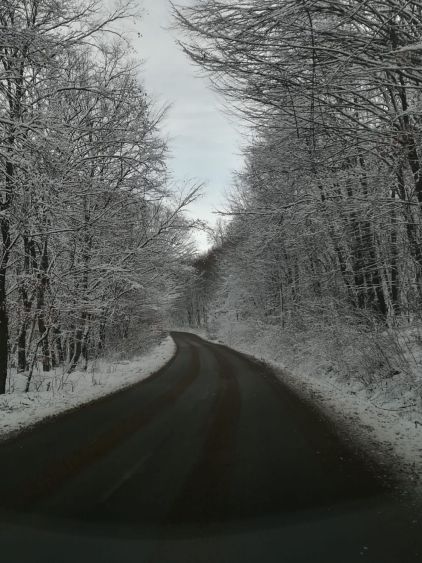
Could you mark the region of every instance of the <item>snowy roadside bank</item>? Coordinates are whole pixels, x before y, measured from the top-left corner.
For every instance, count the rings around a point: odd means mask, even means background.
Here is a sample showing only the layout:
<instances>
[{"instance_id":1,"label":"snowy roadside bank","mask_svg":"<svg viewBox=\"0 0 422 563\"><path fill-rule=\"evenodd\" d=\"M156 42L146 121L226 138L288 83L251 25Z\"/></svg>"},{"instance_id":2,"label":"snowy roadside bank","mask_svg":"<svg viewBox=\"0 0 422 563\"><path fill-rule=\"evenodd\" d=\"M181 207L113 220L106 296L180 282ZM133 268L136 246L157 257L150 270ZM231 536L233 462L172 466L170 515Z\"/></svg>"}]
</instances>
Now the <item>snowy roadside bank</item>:
<instances>
[{"instance_id":1,"label":"snowy roadside bank","mask_svg":"<svg viewBox=\"0 0 422 563\"><path fill-rule=\"evenodd\" d=\"M381 407L375 404L375 394L368 394L364 387L356 383L346 384L332 375L325 378L315 377L310 373L291 366L287 367L279 362L275 363L269 362L276 368L276 372L279 378L310 400L320 405L328 416L339 424L341 431L349 437L353 437L361 443L366 451L370 451L380 462L386 462L401 477L422 489L422 430L421 417L409 416L392 406Z\"/></svg>"},{"instance_id":2,"label":"snowy roadside bank","mask_svg":"<svg viewBox=\"0 0 422 563\"><path fill-rule=\"evenodd\" d=\"M231 330L226 333L217 335L218 340L209 338L210 341L221 343L264 362L271 366L279 378L305 398L318 405L335 424L343 435L356 441L367 451L371 452L381 463L385 463L396 472L398 476L422 490L422 412L419 405L409 408L402 408L413 399L407 392L399 374L388 381L370 388L359 382L345 379L341 374L330 371L330 365L316 349L307 349L299 345L296 350L283 351L277 341L267 335L246 331L252 338L246 338L244 331ZM199 336L207 338L203 330L187 329Z\"/></svg>"},{"instance_id":3,"label":"snowy roadside bank","mask_svg":"<svg viewBox=\"0 0 422 563\"><path fill-rule=\"evenodd\" d=\"M176 351L176 346L172 338L168 336L159 344L155 346L145 354L128 361L113 361L99 360L88 367L86 372L76 371L69 375L64 375L58 370L49 374L44 374L38 390L25 393L19 389L24 389L25 378L19 375L14 375L15 381L15 390L0 397L0 439L24 429L44 419L85 404L143 380L162 368L174 355Z\"/></svg>"}]
</instances>

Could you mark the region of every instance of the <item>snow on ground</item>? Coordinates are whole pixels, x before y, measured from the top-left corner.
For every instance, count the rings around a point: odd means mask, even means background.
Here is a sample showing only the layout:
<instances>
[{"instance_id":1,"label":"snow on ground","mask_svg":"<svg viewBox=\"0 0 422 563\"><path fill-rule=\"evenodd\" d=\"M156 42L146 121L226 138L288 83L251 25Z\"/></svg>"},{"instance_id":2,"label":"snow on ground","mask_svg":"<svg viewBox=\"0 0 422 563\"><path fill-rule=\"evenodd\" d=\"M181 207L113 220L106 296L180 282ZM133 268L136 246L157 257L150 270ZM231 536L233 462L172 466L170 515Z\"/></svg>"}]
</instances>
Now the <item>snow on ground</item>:
<instances>
[{"instance_id":1,"label":"snow on ground","mask_svg":"<svg viewBox=\"0 0 422 563\"><path fill-rule=\"evenodd\" d=\"M92 401L143 380L157 371L172 359L176 351L176 345L169 335L165 340L151 349L146 353L129 361L113 361L99 360L89 365L87 371L76 371L66 376L58 370L45 374L34 374L33 390L27 393L23 391L26 381L25 377L17 374L13 374L13 386L7 394L0 397L0 438L19 431L44 419Z\"/></svg>"},{"instance_id":2,"label":"snow on ground","mask_svg":"<svg viewBox=\"0 0 422 563\"><path fill-rule=\"evenodd\" d=\"M333 366L316 341L314 346L299 343L291 347L283 347L276 335L251 327L243 326L239 323L212 335L220 342L271 365L280 379L310 401L319 405L328 417L335 422L337 427L347 438L351 438L376 457L381 463L385 463L396 472L398 476L422 489L422 439L421 372L418 379L409 380L409 375L401 372L395 374L385 380L370 385L355 380L333 370ZM409 346L413 359L418 360L418 348ZM202 337L205 332L192 330Z\"/></svg>"},{"instance_id":3,"label":"snow on ground","mask_svg":"<svg viewBox=\"0 0 422 563\"><path fill-rule=\"evenodd\" d=\"M422 416L409 416L396 408L394 400L382 406L377 404L375 395L368 394L367 390L359 382L346 384L333 375L325 378L312 376L312 365L308 371L293 368L287 369L282 364L278 363L277 375L285 382L309 399L321 405L326 413L339 422L348 435L353 435L380 461L387 460L389 465L400 475L409 479L417 485L421 487L422 467Z\"/></svg>"}]
</instances>

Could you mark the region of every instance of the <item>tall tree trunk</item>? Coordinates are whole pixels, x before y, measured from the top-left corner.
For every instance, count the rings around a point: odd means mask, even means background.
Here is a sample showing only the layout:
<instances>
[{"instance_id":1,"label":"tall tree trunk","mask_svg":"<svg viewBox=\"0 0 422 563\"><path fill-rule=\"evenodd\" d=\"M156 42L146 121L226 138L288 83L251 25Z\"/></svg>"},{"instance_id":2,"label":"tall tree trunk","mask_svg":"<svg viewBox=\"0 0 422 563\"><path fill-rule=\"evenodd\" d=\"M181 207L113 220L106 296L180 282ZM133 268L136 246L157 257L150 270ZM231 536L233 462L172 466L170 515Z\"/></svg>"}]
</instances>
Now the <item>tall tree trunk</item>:
<instances>
[{"instance_id":1,"label":"tall tree trunk","mask_svg":"<svg viewBox=\"0 0 422 563\"><path fill-rule=\"evenodd\" d=\"M2 240L2 254L0 257L0 394L6 393L6 387L8 367L9 328L7 305L6 280L6 276L10 250L10 230L8 218L5 216L0 217L0 225ZM6 210L9 201L0 206L0 211Z\"/></svg>"},{"instance_id":2,"label":"tall tree trunk","mask_svg":"<svg viewBox=\"0 0 422 563\"><path fill-rule=\"evenodd\" d=\"M48 332L46 323L45 306L45 295L48 284L48 244L47 239L44 242L43 249L40 261L40 272L38 277L37 300L38 329L40 335L45 335L41 342L42 350L42 359L43 371L46 372L50 371L51 367L50 349L49 345Z\"/></svg>"},{"instance_id":3,"label":"tall tree trunk","mask_svg":"<svg viewBox=\"0 0 422 563\"><path fill-rule=\"evenodd\" d=\"M105 314L104 314L101 319L99 329L99 333L97 347L96 357L98 357L104 349L105 345L106 333L106 327L107 319Z\"/></svg>"},{"instance_id":4,"label":"tall tree trunk","mask_svg":"<svg viewBox=\"0 0 422 563\"><path fill-rule=\"evenodd\" d=\"M65 361L65 356L63 347L60 327L55 326L54 328L53 326L53 336L52 345L55 349L56 353L55 354L56 360L58 365L62 365Z\"/></svg>"},{"instance_id":5,"label":"tall tree trunk","mask_svg":"<svg viewBox=\"0 0 422 563\"><path fill-rule=\"evenodd\" d=\"M67 374L73 372L77 366L87 342L89 332L89 328L86 323L87 317L85 313L82 313L81 320L85 325L83 329L79 328L75 331L74 342L74 352L69 366L67 370Z\"/></svg>"},{"instance_id":6,"label":"tall tree trunk","mask_svg":"<svg viewBox=\"0 0 422 563\"><path fill-rule=\"evenodd\" d=\"M27 370L26 348L27 323L25 319L24 320L21 325L18 336L17 341L17 372L23 372Z\"/></svg>"},{"instance_id":7,"label":"tall tree trunk","mask_svg":"<svg viewBox=\"0 0 422 563\"><path fill-rule=\"evenodd\" d=\"M84 196L83 202L84 214L84 228L82 234L82 244L83 246L82 257L83 270L79 296L85 300L88 294L89 280L89 269L91 254L92 238L89 231L90 223L90 201L88 196ZM76 368L87 340L89 332L88 320L90 316L85 307L81 313L79 323L75 332L75 337L74 352L69 366L67 372L70 373ZM91 170L91 179L94 175L94 167Z\"/></svg>"},{"instance_id":8,"label":"tall tree trunk","mask_svg":"<svg viewBox=\"0 0 422 563\"><path fill-rule=\"evenodd\" d=\"M9 334L8 319L6 299L6 270L3 264L0 270L0 394L4 394L6 391L6 387L8 363L8 350Z\"/></svg>"},{"instance_id":9,"label":"tall tree trunk","mask_svg":"<svg viewBox=\"0 0 422 563\"><path fill-rule=\"evenodd\" d=\"M73 341L74 343L73 350L73 354L71 358L69 367L67 371L69 374L75 369L79 361L81 355L82 347L82 340L83 330L79 327L75 332Z\"/></svg>"}]
</instances>

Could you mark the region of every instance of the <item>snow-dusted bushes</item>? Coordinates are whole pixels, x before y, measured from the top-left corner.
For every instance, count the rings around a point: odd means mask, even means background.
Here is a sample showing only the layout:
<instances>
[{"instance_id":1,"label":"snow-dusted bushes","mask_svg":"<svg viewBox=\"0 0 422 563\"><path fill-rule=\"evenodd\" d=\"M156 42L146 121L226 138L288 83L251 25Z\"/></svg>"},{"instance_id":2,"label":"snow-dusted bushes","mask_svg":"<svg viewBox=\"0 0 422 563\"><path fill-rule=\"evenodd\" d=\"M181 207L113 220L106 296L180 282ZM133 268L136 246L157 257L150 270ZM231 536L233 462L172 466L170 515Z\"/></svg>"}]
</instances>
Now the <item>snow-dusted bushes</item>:
<instances>
[{"instance_id":1,"label":"snow-dusted bushes","mask_svg":"<svg viewBox=\"0 0 422 563\"><path fill-rule=\"evenodd\" d=\"M312 323L307 330L293 325L282 327L251 320L239 321L222 317L214 317L208 324L208 333L211 338L219 340L237 348L242 347L259 357L292 367L305 366L308 373L317 377L332 374L346 382L359 382L369 389L378 387L379 383L392 381L399 373L402 380L413 386L416 380L419 380L419 394L422 386L422 348L416 339L403 339L400 330L381 327L371 330L356 321L355 325L340 318L334 318L330 324ZM415 387L415 397L418 392Z\"/></svg>"}]
</instances>

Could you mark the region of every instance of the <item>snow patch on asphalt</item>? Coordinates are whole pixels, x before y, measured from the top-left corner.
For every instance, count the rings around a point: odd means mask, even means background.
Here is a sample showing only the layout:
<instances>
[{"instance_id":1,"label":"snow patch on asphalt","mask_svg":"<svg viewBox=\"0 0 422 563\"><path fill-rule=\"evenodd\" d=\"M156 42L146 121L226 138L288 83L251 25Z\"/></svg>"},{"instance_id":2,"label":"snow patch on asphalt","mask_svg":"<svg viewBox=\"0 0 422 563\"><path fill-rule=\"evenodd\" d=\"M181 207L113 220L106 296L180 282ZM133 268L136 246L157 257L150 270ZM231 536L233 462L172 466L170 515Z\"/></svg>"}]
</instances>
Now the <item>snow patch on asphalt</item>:
<instances>
[{"instance_id":1,"label":"snow patch on asphalt","mask_svg":"<svg viewBox=\"0 0 422 563\"><path fill-rule=\"evenodd\" d=\"M176 352L176 344L170 336L154 347L145 354L128 361L114 361L98 360L90 364L87 371L76 371L66 376L60 369L47 374L34 374L34 385L35 389L25 394L26 377L18 374L13 374L13 386L10 392L0 397L0 438L19 431L44 419L87 403L141 381L145 379L160 369L173 358Z\"/></svg>"}]
</instances>

